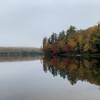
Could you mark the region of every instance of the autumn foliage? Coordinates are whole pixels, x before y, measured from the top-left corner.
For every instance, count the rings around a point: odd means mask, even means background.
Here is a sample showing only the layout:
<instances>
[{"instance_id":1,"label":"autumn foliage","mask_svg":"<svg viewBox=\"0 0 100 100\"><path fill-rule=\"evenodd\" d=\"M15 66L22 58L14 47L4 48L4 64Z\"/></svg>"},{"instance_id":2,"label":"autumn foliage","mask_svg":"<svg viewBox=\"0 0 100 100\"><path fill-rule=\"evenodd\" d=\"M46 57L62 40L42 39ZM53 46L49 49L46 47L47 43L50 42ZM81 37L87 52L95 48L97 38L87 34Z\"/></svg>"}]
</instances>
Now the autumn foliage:
<instances>
[{"instance_id":1,"label":"autumn foliage","mask_svg":"<svg viewBox=\"0 0 100 100\"><path fill-rule=\"evenodd\" d=\"M67 28L67 31L63 31L58 34L54 33L48 38L46 36L43 40L43 49L46 54L56 55L65 54L74 54L87 53L85 52L90 53L99 53L100 49L100 24L99 24L97 25L96 25L92 27L82 30L77 30L74 26L70 26L68 30Z\"/></svg>"}]
</instances>

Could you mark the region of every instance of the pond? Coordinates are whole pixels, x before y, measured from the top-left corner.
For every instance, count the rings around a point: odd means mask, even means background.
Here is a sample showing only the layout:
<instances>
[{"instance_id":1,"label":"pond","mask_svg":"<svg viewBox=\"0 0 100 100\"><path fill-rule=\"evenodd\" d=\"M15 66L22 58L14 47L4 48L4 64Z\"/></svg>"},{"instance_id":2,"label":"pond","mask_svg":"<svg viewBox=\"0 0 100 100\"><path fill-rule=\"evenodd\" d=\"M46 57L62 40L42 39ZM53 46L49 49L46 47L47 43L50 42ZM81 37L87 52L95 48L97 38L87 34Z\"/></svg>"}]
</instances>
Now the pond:
<instances>
[{"instance_id":1,"label":"pond","mask_svg":"<svg viewBox=\"0 0 100 100\"><path fill-rule=\"evenodd\" d=\"M100 68L98 68L98 65L95 69L96 64L98 63L97 60L92 60L94 61L88 60L90 61L84 60L85 63L83 65L81 61L80 62L74 59L70 59L70 61L68 58L60 59L52 58L54 59L47 59L43 58L43 59L27 60L23 61L14 61L0 62L0 100L99 100L100 98L100 73Z\"/></svg>"}]
</instances>

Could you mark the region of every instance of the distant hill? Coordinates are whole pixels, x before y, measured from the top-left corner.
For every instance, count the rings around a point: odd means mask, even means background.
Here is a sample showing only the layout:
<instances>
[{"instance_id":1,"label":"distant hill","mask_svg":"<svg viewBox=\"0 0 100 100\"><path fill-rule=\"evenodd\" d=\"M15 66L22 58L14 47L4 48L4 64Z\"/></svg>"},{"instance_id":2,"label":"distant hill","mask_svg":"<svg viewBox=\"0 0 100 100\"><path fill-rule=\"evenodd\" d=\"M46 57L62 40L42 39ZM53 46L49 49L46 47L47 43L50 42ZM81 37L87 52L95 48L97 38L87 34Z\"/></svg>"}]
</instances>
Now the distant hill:
<instances>
[{"instance_id":1,"label":"distant hill","mask_svg":"<svg viewBox=\"0 0 100 100\"><path fill-rule=\"evenodd\" d=\"M21 58L26 57L32 57L43 54L43 52L41 48L29 48L21 47L23 48L19 47L0 47L0 57L16 57L14 58L19 57L17 58L23 57Z\"/></svg>"},{"instance_id":2,"label":"distant hill","mask_svg":"<svg viewBox=\"0 0 100 100\"><path fill-rule=\"evenodd\" d=\"M42 49L40 48L36 48L24 47L0 47L0 52L3 51L1 52L6 51L31 51L38 52L42 52Z\"/></svg>"}]
</instances>

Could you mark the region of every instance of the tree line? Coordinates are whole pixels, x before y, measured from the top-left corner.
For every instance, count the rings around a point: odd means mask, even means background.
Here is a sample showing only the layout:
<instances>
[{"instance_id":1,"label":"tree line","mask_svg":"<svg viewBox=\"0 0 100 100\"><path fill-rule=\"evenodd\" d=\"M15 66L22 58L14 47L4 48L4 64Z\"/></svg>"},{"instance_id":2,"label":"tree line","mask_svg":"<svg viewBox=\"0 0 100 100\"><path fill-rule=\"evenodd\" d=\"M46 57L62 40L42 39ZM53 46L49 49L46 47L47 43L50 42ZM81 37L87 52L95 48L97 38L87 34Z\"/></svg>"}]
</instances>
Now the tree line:
<instances>
[{"instance_id":1,"label":"tree line","mask_svg":"<svg viewBox=\"0 0 100 100\"><path fill-rule=\"evenodd\" d=\"M71 53L75 54L86 53L99 53L100 49L100 24L99 24L97 25L96 25L92 27L88 28L85 30L79 29L81 30L77 30L76 27L71 25L66 31L62 30L64 31L59 32L59 34L55 33L51 33L53 34L48 38L46 36L43 40L43 49L45 53L50 54L56 55L59 54L66 54L64 53L69 54L67 53L71 54L69 53L73 54Z\"/></svg>"}]
</instances>

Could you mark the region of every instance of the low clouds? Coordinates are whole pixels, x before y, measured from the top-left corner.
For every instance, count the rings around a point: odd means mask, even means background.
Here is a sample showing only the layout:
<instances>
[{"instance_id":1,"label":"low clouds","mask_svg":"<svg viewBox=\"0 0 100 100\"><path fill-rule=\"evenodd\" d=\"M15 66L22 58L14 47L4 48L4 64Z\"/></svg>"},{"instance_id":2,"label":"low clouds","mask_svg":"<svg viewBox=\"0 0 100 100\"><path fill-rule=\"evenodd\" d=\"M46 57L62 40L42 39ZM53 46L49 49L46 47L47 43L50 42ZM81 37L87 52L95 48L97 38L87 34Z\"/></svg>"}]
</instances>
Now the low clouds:
<instances>
[{"instance_id":1,"label":"low clouds","mask_svg":"<svg viewBox=\"0 0 100 100\"><path fill-rule=\"evenodd\" d=\"M45 35L46 36L50 35L50 32L58 32L62 30L62 29L66 29L71 23L79 28L84 28L96 23L99 21L100 15L99 11L100 7L100 2L97 0L74 0L76 1L70 0L0 0L0 46L35 46L40 47L42 43L42 39Z\"/></svg>"}]
</instances>

